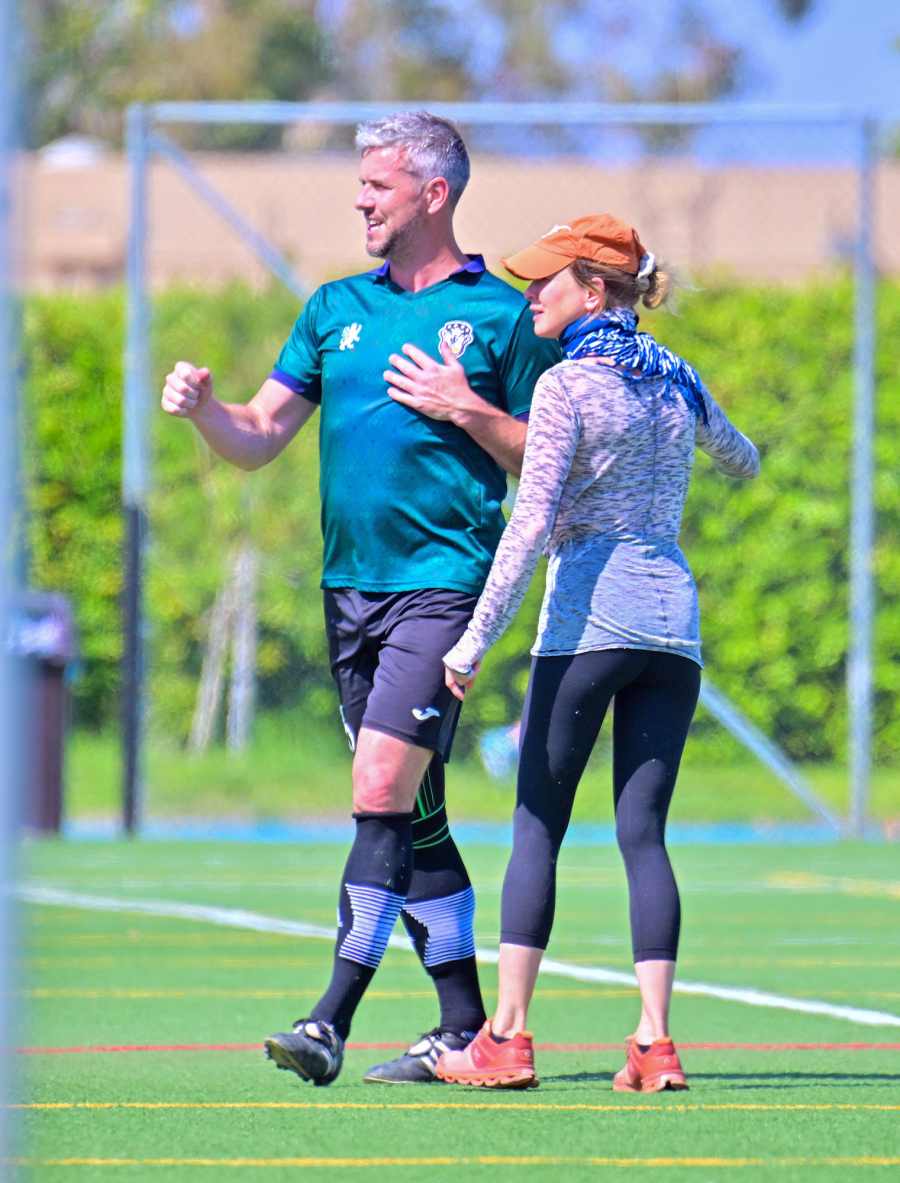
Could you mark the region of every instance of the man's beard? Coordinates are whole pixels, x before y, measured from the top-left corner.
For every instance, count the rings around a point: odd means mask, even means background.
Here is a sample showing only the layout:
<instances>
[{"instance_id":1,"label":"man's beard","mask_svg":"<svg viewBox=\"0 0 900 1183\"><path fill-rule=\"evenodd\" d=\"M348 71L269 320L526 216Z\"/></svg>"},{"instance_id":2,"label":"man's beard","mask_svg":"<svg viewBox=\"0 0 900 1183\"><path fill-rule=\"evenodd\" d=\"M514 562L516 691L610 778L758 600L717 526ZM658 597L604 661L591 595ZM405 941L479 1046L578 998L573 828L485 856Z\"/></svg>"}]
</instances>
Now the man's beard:
<instances>
[{"instance_id":1,"label":"man's beard","mask_svg":"<svg viewBox=\"0 0 900 1183\"><path fill-rule=\"evenodd\" d=\"M388 235L380 245L367 245L366 249L368 254L373 257L400 261L409 248L418 236L419 227L425 220L423 214L416 214L404 225L396 229Z\"/></svg>"},{"instance_id":2,"label":"man's beard","mask_svg":"<svg viewBox=\"0 0 900 1183\"><path fill-rule=\"evenodd\" d=\"M367 244L366 250L369 255L376 258L384 258L388 257L391 251L396 235L392 235L380 245Z\"/></svg>"}]
</instances>

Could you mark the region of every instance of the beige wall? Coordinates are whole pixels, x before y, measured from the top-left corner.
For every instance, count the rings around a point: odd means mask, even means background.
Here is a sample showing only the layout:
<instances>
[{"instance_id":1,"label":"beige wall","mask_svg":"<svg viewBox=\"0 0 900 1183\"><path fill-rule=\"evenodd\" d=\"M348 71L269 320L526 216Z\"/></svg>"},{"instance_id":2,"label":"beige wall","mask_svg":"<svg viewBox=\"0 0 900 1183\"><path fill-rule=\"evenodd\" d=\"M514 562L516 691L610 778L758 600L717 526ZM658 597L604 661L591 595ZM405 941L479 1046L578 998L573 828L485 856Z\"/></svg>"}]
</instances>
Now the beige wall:
<instances>
[{"instance_id":1,"label":"beige wall","mask_svg":"<svg viewBox=\"0 0 900 1183\"><path fill-rule=\"evenodd\" d=\"M609 210L632 221L653 251L694 274L725 273L740 279L796 280L832 268L848 257L854 234L856 179L848 169L722 168L653 161L610 169L573 161L538 162L519 158L479 157L473 161L473 179L458 211L459 240L464 249L482 251L494 267L501 255L527 243L554 223L586 212ZM311 284L371 265L362 249L362 221L353 208L357 169L355 156L197 155L193 159L202 172L259 230L293 260L300 274ZM93 167L53 169L34 157L26 162L25 283L31 289L98 287L123 279L128 212L128 176L124 160L112 157ZM267 273L231 231L163 161L153 163L149 268L154 287L184 281L216 285L237 277L263 284ZM900 164L883 164L877 178L876 258L883 271L900 274Z\"/></svg>"}]
</instances>

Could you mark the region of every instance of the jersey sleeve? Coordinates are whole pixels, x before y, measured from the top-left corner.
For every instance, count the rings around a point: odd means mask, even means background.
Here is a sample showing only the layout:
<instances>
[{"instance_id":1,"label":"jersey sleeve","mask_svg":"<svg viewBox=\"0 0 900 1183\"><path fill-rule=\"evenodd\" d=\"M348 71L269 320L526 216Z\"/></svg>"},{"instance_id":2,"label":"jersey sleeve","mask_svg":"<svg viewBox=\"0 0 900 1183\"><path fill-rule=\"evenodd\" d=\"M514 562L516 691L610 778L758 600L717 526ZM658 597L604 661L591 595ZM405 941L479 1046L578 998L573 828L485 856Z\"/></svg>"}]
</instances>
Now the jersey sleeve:
<instances>
[{"instance_id":1,"label":"jersey sleeve","mask_svg":"<svg viewBox=\"0 0 900 1183\"><path fill-rule=\"evenodd\" d=\"M500 542L486 583L465 634L443 659L451 669L466 671L479 662L487 650L503 633L521 604L535 568L554 526L563 490L574 459L581 432L581 417L569 398L563 382L555 375L548 374L538 381L530 417L522 473L513 510Z\"/></svg>"},{"instance_id":2,"label":"jersey sleeve","mask_svg":"<svg viewBox=\"0 0 900 1183\"><path fill-rule=\"evenodd\" d=\"M321 402L321 355L317 325L321 289L317 289L306 303L276 361L270 377L317 405Z\"/></svg>"},{"instance_id":3,"label":"jersey sleeve","mask_svg":"<svg viewBox=\"0 0 900 1183\"><path fill-rule=\"evenodd\" d=\"M696 439L698 446L709 455L718 469L729 476L748 479L758 476L760 468L759 454L755 445L734 426L710 394L704 389L703 396L709 422L698 421Z\"/></svg>"},{"instance_id":4,"label":"jersey sleeve","mask_svg":"<svg viewBox=\"0 0 900 1183\"><path fill-rule=\"evenodd\" d=\"M537 380L547 369L561 361L561 351L557 341L539 338L534 333L530 310L526 304L522 308L516 320L506 348L500 360L500 372L507 412L514 417L527 416Z\"/></svg>"}]
</instances>

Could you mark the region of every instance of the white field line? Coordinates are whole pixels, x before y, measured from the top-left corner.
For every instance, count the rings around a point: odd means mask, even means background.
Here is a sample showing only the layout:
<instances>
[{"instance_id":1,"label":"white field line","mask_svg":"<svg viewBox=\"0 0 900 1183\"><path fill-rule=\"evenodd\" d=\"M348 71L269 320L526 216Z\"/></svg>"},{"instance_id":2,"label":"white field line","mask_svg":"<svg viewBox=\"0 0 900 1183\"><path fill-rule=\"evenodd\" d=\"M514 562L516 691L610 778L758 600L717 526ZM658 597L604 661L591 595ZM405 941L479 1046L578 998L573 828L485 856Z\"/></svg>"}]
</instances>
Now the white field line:
<instances>
[{"instance_id":1,"label":"white field line","mask_svg":"<svg viewBox=\"0 0 900 1183\"><path fill-rule=\"evenodd\" d=\"M25 903L173 918L260 932L333 941L336 930L324 926L278 918L244 910L159 900L141 900L89 895L39 885L17 888L16 895ZM676 993L697 995L759 1007L774 1008L809 1014L816 1014L864 1025L900 1027L900 1016L885 1012L835 1005L821 1001L792 998L750 988L733 987L676 979L674 989ZM633 974L600 967L581 966L546 958L542 961L541 972L578 981L636 986ZM498 951L476 948L476 957L480 962L492 964L498 962ZM390 945L411 952L409 941L396 935L390 938Z\"/></svg>"}]
</instances>

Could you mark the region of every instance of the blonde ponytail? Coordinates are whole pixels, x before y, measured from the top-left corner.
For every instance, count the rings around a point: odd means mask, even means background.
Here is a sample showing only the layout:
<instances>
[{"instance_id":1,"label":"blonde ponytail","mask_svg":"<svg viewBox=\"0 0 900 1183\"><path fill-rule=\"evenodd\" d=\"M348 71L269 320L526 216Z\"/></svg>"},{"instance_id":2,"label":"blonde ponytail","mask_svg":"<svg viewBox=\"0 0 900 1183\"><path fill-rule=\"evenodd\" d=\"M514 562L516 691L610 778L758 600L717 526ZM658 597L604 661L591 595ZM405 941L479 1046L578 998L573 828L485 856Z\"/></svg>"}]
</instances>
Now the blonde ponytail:
<instances>
[{"instance_id":1,"label":"blonde ponytail","mask_svg":"<svg viewBox=\"0 0 900 1183\"><path fill-rule=\"evenodd\" d=\"M634 307L640 300L647 309L654 309L668 302L674 294L677 282L672 270L668 264L660 262L648 276L640 278L620 268L580 258L572 262L571 269L574 277L580 285L594 291L597 280L602 280L606 291L606 307Z\"/></svg>"},{"instance_id":2,"label":"blonde ponytail","mask_svg":"<svg viewBox=\"0 0 900 1183\"><path fill-rule=\"evenodd\" d=\"M657 265L649 277L649 286L642 296L640 301L649 309L654 309L669 302L674 293L676 286L676 278L666 263Z\"/></svg>"}]
</instances>

